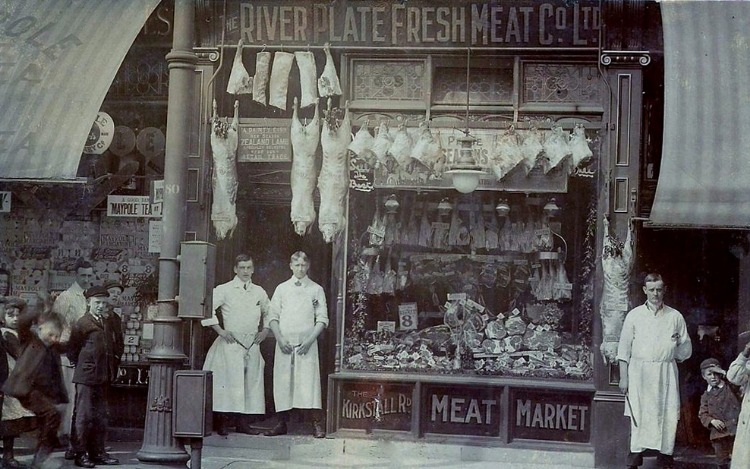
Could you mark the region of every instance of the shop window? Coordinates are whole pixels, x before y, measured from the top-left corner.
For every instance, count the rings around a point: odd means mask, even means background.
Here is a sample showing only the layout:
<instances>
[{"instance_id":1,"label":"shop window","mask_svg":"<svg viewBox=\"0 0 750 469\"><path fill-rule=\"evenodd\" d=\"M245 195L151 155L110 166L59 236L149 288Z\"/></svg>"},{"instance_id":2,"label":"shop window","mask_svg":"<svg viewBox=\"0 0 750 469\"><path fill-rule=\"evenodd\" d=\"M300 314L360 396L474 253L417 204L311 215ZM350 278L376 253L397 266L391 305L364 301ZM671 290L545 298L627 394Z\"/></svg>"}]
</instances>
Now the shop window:
<instances>
[{"instance_id":1,"label":"shop window","mask_svg":"<svg viewBox=\"0 0 750 469\"><path fill-rule=\"evenodd\" d=\"M522 94L524 103L558 104L569 104L573 103L599 105L602 101L599 73L596 66L588 64L557 64L523 63L523 77Z\"/></svg>"},{"instance_id":2,"label":"shop window","mask_svg":"<svg viewBox=\"0 0 750 469\"><path fill-rule=\"evenodd\" d=\"M592 272L596 211L591 209L594 184L580 179L574 183L576 191L563 194L517 194L480 191L460 196L454 191L417 192L379 189L369 193L351 192L350 203L348 253L348 284L342 368L351 370L501 376L591 380Z\"/></svg>"},{"instance_id":3,"label":"shop window","mask_svg":"<svg viewBox=\"0 0 750 469\"><path fill-rule=\"evenodd\" d=\"M352 99L357 100L385 100L408 101L423 101L425 97L425 88L424 83L426 72L425 60L353 60L353 66L354 80L352 90Z\"/></svg>"},{"instance_id":4,"label":"shop window","mask_svg":"<svg viewBox=\"0 0 750 469\"><path fill-rule=\"evenodd\" d=\"M469 93L469 104L476 105L503 104L512 105L513 87L513 68L486 68L472 67L470 74ZM466 105L466 69L457 67L436 67L433 86L433 103L449 105Z\"/></svg>"}]
</instances>

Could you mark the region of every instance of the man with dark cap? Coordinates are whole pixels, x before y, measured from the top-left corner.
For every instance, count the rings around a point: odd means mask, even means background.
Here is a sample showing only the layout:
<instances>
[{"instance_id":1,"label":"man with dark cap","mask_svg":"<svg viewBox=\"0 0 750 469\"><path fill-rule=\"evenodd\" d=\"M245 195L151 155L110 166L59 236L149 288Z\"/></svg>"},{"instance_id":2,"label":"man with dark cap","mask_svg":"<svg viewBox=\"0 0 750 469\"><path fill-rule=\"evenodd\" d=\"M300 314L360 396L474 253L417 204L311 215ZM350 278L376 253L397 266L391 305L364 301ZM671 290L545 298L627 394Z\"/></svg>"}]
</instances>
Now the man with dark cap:
<instances>
[{"instance_id":1,"label":"man with dark cap","mask_svg":"<svg viewBox=\"0 0 750 469\"><path fill-rule=\"evenodd\" d=\"M117 368L122 351L121 328L115 326L115 321L111 321L107 316L109 301L109 292L102 286L94 286L85 291L88 307L87 312L74 324L69 345L68 356L71 362L75 364L73 380L76 386L75 431L73 446L76 466L90 468L96 465L116 465L120 462L106 453L105 446L107 419L107 397L109 385L117 377Z\"/></svg>"}]
</instances>

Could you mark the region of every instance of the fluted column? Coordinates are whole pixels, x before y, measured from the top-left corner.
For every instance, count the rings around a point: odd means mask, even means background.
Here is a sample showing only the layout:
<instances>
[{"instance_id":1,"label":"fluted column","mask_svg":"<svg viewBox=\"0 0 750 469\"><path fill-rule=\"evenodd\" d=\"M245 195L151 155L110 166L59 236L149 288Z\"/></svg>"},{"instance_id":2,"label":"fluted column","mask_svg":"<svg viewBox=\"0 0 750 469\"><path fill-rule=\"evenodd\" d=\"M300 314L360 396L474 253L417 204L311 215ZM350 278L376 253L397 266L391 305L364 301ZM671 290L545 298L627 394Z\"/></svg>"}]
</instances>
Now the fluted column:
<instances>
[{"instance_id":1,"label":"fluted column","mask_svg":"<svg viewBox=\"0 0 750 469\"><path fill-rule=\"evenodd\" d=\"M185 200L186 160L189 149L190 112L192 108L194 69L198 59L193 50L194 44L195 6L193 0L175 0L173 47L166 57L169 69L169 87L164 181L163 222L162 242L159 266L158 314L155 320L153 347L147 358L150 362L149 385L143 445L137 456L139 460L146 462L185 462L190 458L183 446L172 437L172 395L174 371L181 368L186 359L182 342L182 321L178 318L175 298L177 294L179 268L177 259L184 230L186 205Z\"/></svg>"}]
</instances>

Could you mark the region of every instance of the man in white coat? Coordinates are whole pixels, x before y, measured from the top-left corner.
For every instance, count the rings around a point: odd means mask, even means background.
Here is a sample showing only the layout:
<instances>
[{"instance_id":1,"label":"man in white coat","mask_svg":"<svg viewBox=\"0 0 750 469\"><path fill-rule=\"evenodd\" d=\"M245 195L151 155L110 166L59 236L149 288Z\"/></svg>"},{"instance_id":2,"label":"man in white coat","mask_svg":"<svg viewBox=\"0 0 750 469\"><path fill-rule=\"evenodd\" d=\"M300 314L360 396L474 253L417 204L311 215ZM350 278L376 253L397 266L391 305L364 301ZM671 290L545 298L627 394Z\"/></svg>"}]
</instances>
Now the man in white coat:
<instances>
[{"instance_id":1,"label":"man in white coat","mask_svg":"<svg viewBox=\"0 0 750 469\"><path fill-rule=\"evenodd\" d=\"M213 371L213 407L217 433L226 435L230 413L238 417L237 430L246 433L258 433L249 428L259 416L265 414L264 383L264 364L259 345L266 338L269 332L267 323L269 304L269 299L262 287L252 283L251 279L254 272L254 263L251 257L241 254L236 257L234 269L235 277L230 281L216 287L213 292L214 315L202 321L202 326L211 327L219 335L214 342L207 353L203 369ZM221 310L223 328L220 324L215 309Z\"/></svg>"},{"instance_id":2,"label":"man in white coat","mask_svg":"<svg viewBox=\"0 0 750 469\"><path fill-rule=\"evenodd\" d=\"M304 252L298 251L291 256L290 268L293 274L292 278L282 283L276 289L270 304L269 324L277 341L274 360L273 387L275 406L279 421L275 427L263 434L270 436L286 434L290 409L303 409L313 417L313 434L317 439L326 436L323 427L321 389L317 339L328 324L327 305L324 291L322 287L308 278L309 262L308 256Z\"/></svg>"},{"instance_id":3,"label":"man in white coat","mask_svg":"<svg viewBox=\"0 0 750 469\"><path fill-rule=\"evenodd\" d=\"M643 451L650 449L658 451L657 462L662 468L672 468L675 437L680 409L678 372L676 363L688 359L692 353L692 346L684 318L679 311L664 304L663 300L666 287L661 276L653 273L645 277L643 290L647 298L646 303L631 310L625 318L619 342L617 357L620 371L620 388L626 397L625 414L631 418L630 451L627 460L628 468L636 468L643 463Z\"/></svg>"},{"instance_id":4,"label":"man in white coat","mask_svg":"<svg viewBox=\"0 0 750 469\"><path fill-rule=\"evenodd\" d=\"M92 286L95 276L93 264L80 258L75 265L75 280L68 289L60 293L53 305L52 310L61 315L64 320L64 327L59 341L63 344L67 344L70 339L72 327L87 311L87 300L84 295L84 291ZM74 418L75 402L75 386L73 382L74 367L66 355L61 354L61 363L63 380L70 400L65 406L59 431L59 436L62 441L76 439L70 432L75 432L75 427L71 425ZM65 455L65 459L75 459L75 454L70 446Z\"/></svg>"}]
</instances>

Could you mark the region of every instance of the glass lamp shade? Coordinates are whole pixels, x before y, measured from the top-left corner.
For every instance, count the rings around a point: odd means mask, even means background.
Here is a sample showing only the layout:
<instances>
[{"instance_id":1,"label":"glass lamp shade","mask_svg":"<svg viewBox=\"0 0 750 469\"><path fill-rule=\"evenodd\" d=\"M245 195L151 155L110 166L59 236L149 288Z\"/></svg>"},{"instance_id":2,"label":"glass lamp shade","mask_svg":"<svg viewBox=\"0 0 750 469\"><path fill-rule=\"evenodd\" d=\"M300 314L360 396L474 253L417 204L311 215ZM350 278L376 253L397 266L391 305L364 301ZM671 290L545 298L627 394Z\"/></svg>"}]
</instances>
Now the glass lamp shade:
<instances>
[{"instance_id":1,"label":"glass lamp shade","mask_svg":"<svg viewBox=\"0 0 750 469\"><path fill-rule=\"evenodd\" d=\"M546 215L550 217L555 217L560 213L561 209L556 203L556 202L555 198L551 198L547 204L543 207L543 209Z\"/></svg>"},{"instance_id":2,"label":"glass lamp shade","mask_svg":"<svg viewBox=\"0 0 750 469\"><path fill-rule=\"evenodd\" d=\"M480 177L485 172L477 169L455 169L444 172L451 177L454 189L461 193L470 193L477 189L479 185Z\"/></svg>"},{"instance_id":3,"label":"glass lamp shade","mask_svg":"<svg viewBox=\"0 0 750 469\"><path fill-rule=\"evenodd\" d=\"M495 208L496 211L499 217L506 217L509 213L511 209L510 208L509 204L504 200L503 200L499 202Z\"/></svg>"},{"instance_id":4,"label":"glass lamp shade","mask_svg":"<svg viewBox=\"0 0 750 469\"><path fill-rule=\"evenodd\" d=\"M400 206L400 205L396 198L395 194L391 194L387 199L384 204L385 205L386 213L391 214L395 214L398 210Z\"/></svg>"},{"instance_id":5,"label":"glass lamp shade","mask_svg":"<svg viewBox=\"0 0 750 469\"><path fill-rule=\"evenodd\" d=\"M441 216L446 216L450 214L453 208L447 198L443 198L437 207L438 214Z\"/></svg>"}]
</instances>

